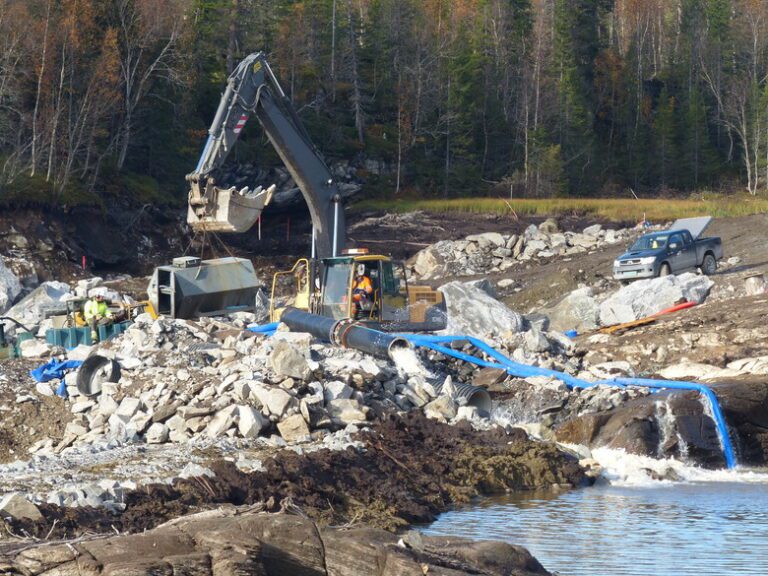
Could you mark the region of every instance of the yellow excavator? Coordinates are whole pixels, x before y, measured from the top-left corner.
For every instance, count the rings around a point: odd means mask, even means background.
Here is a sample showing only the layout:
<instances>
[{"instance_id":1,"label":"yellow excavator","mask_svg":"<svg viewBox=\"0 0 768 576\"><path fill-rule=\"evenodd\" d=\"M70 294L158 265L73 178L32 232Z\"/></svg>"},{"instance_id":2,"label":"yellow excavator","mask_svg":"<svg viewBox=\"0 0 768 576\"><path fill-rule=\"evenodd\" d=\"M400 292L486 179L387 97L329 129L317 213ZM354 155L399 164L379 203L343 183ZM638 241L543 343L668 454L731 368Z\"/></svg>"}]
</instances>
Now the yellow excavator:
<instances>
[{"instance_id":1,"label":"yellow excavator","mask_svg":"<svg viewBox=\"0 0 768 576\"><path fill-rule=\"evenodd\" d=\"M287 306L336 319L351 318L377 329L395 331L432 331L446 328L446 314L443 294L427 286L409 286L403 265L386 255L371 254L363 248L347 248L343 200L336 182L320 153L312 143L293 106L283 91L263 53L254 53L245 58L231 74L210 129L207 141L195 171L186 176L189 183L188 224L196 232L245 232L253 226L272 197L275 187L250 189L218 186L214 175L221 167L248 121L255 117L301 191L309 209L313 227L311 257L298 260L291 270L275 273L270 296L270 318L276 322ZM369 289L363 292L357 287L360 277L366 278Z\"/></svg>"}]
</instances>

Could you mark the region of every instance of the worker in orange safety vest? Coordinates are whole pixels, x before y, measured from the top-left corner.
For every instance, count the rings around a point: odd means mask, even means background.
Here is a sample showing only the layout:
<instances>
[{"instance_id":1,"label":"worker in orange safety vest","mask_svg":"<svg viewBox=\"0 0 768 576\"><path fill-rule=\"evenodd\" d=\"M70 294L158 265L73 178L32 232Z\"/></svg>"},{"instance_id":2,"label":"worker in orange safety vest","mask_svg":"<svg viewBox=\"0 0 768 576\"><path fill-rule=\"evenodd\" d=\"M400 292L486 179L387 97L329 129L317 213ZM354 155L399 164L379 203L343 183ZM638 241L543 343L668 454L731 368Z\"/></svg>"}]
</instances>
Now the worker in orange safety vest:
<instances>
[{"instance_id":1,"label":"worker in orange safety vest","mask_svg":"<svg viewBox=\"0 0 768 576\"><path fill-rule=\"evenodd\" d=\"M373 286L369 277L365 275L365 264L358 264L356 271L356 276L353 281L352 288L352 293L353 301L355 306L356 314L359 314L368 304L371 301L373 293Z\"/></svg>"}]
</instances>

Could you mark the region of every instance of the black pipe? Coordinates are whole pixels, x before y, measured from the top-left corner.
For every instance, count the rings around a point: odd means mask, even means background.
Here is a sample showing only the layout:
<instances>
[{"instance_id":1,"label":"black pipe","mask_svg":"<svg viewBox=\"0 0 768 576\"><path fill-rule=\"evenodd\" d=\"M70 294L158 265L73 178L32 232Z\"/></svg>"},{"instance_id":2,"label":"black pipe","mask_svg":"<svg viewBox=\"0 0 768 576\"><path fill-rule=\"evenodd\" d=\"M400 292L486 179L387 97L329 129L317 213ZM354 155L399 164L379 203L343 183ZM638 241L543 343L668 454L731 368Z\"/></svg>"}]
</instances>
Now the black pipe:
<instances>
[{"instance_id":1,"label":"black pipe","mask_svg":"<svg viewBox=\"0 0 768 576\"><path fill-rule=\"evenodd\" d=\"M310 333L317 338L333 343L333 333L339 321L334 319L308 313L288 306L283 312L279 319L294 331Z\"/></svg>"},{"instance_id":2,"label":"black pipe","mask_svg":"<svg viewBox=\"0 0 768 576\"><path fill-rule=\"evenodd\" d=\"M403 338L373 330L359 325L350 319L337 320L305 312L288 306L282 314L280 319L293 331L306 332L340 347L353 348L372 355L384 358L391 358L394 350L411 347L409 343Z\"/></svg>"}]
</instances>

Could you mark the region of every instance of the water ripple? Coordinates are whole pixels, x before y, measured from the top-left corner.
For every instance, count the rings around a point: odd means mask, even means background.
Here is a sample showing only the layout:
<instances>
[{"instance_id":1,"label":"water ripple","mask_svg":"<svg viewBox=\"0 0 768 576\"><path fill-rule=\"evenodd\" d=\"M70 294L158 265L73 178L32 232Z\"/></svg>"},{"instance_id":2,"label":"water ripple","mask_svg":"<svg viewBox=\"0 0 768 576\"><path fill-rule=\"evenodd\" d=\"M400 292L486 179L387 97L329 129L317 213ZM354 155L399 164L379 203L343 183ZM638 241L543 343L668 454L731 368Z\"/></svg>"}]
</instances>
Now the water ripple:
<instances>
[{"instance_id":1,"label":"water ripple","mask_svg":"<svg viewBox=\"0 0 768 576\"><path fill-rule=\"evenodd\" d=\"M550 570L568 576L718 576L736 575L768 576L768 484L718 481L701 483L656 483L655 487L619 486L602 486L559 494L536 494L508 496L483 500L465 508L446 513L425 531L430 534L458 535L482 539L496 539L526 546Z\"/></svg>"}]
</instances>

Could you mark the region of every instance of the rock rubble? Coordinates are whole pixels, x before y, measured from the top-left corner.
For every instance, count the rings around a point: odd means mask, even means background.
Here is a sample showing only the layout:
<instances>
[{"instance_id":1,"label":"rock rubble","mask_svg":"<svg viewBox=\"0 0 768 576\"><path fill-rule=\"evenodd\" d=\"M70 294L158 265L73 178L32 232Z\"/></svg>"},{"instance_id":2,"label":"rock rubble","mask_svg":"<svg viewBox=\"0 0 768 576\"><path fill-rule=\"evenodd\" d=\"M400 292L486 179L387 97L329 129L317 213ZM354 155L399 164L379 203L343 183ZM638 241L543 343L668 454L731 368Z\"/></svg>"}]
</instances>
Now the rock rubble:
<instances>
[{"instance_id":1,"label":"rock rubble","mask_svg":"<svg viewBox=\"0 0 768 576\"><path fill-rule=\"evenodd\" d=\"M418 280L431 280L447 277L459 277L504 272L521 263L571 256L592 251L607 245L617 244L632 234L632 230L624 229L618 230L604 229L599 225L590 226L581 233L571 232L560 232L555 221L550 219L538 226L531 225L520 235L504 235L494 232L472 235L457 241L440 241L417 253L409 262L409 272Z\"/></svg>"}]
</instances>

